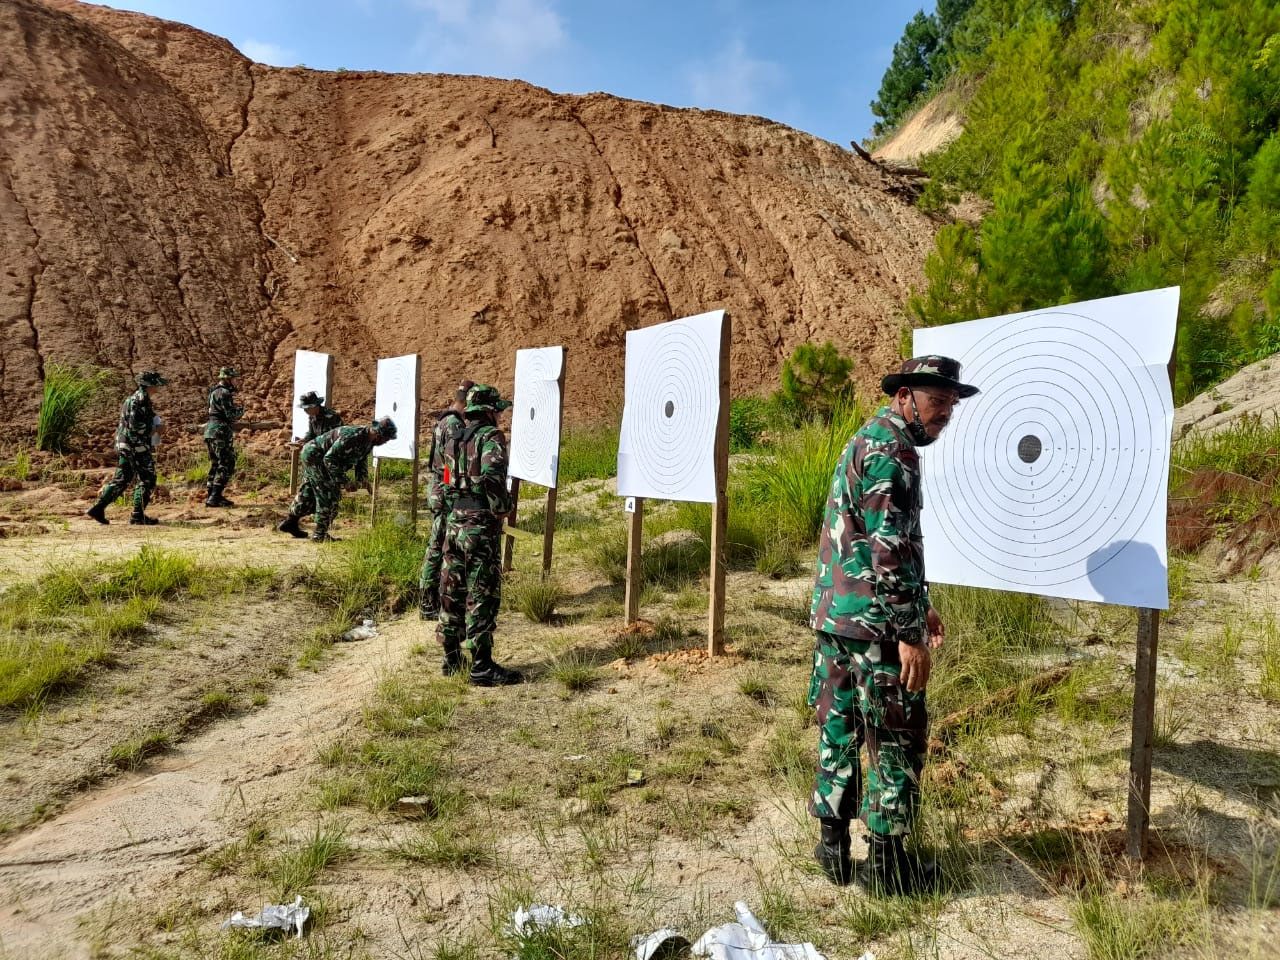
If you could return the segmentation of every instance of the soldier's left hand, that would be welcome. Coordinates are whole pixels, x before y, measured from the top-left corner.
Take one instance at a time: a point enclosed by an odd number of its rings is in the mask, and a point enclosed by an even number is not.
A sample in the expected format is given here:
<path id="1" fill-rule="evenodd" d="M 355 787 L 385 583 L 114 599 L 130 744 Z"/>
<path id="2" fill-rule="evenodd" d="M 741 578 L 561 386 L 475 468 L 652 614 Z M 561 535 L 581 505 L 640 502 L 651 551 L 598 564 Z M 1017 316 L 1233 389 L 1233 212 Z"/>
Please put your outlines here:
<path id="1" fill-rule="evenodd" d="M 937 649 L 941 647 L 945 638 L 945 627 L 936 609 L 930 606 L 926 615 L 926 624 L 928 636 L 928 642 L 931 649 Z"/>

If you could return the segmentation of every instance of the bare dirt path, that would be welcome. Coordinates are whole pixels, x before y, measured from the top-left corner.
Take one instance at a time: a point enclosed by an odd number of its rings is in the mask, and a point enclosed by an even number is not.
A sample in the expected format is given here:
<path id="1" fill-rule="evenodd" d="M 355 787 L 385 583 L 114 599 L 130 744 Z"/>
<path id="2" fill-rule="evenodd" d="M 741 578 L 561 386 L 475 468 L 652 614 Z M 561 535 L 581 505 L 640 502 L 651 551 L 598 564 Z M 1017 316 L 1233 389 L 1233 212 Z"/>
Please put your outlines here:
<path id="1" fill-rule="evenodd" d="M 116 897 L 144 904 L 153 901 L 209 849 L 227 840 L 229 823 L 259 809 L 271 809 L 300 794 L 316 749 L 357 718 L 368 694 L 384 671 L 401 663 L 423 632 L 415 620 L 390 622 L 375 640 L 340 648 L 331 662 L 317 673 L 300 677 L 279 692 L 267 707 L 210 728 L 156 762 L 143 775 L 125 775 L 75 803 L 59 816 L 0 847 L 0 956 L 40 958 L 90 957 L 91 945 L 79 940 L 77 918 Z"/>

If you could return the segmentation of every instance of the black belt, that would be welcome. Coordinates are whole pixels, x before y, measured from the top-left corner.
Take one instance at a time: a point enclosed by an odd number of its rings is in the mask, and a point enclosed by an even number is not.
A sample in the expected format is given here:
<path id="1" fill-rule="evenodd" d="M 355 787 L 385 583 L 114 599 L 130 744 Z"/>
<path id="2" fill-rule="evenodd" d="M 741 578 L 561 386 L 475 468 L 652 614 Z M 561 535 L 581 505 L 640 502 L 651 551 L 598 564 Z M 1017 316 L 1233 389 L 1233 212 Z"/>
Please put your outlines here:
<path id="1" fill-rule="evenodd" d="M 450 503 L 451 508 L 457 510 L 474 510 L 491 512 L 491 508 L 487 499 L 473 494 L 458 494 Z"/>

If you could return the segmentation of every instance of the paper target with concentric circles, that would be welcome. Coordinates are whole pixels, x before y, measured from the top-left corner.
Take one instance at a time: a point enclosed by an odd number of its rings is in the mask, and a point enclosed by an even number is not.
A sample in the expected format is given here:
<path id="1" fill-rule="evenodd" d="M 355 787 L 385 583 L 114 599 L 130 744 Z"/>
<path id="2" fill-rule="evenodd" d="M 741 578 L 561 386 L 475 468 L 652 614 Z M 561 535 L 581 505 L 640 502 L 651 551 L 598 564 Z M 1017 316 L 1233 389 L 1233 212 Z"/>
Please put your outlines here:
<path id="1" fill-rule="evenodd" d="M 563 371 L 565 347 L 558 346 L 517 350 L 516 358 L 509 459 L 509 475 L 550 487 L 557 486 L 561 423 L 561 379 Z"/>
<path id="2" fill-rule="evenodd" d="M 618 455 L 618 491 L 620 495 L 673 500 L 715 502 L 716 492 L 714 452 L 720 400 L 720 337 L 725 311 L 712 312 L 627 332 L 624 417 Z"/>
<path id="3" fill-rule="evenodd" d="M 1174 288 L 915 332 L 915 354 L 938 353 L 961 360 L 963 381 L 979 386 L 981 393 L 960 403 L 939 441 L 923 450 L 926 570 L 930 580 L 1159 608 L 1167 607 L 1166 494 L 1173 409 L 1166 368 L 1176 323 L 1178 291 Z"/>
<path id="4" fill-rule="evenodd" d="M 374 456 L 379 459 L 415 459 L 418 413 L 419 358 L 416 353 L 392 358 L 385 358 L 377 360 L 374 419 L 389 416 L 397 427 L 397 437 L 374 448 Z"/>

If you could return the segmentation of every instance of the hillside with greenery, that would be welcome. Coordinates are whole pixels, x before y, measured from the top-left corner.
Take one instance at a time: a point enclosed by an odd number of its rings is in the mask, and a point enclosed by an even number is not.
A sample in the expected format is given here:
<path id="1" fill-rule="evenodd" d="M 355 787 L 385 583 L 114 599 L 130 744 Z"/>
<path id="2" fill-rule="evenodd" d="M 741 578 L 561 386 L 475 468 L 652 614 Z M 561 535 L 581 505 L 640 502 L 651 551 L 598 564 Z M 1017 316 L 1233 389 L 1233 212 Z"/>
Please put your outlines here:
<path id="1" fill-rule="evenodd" d="M 937 212 L 964 190 L 989 203 L 980 225 L 956 222 L 941 228 L 926 267 L 926 284 L 908 305 L 912 324 L 932 325 L 1171 285 L 1182 288 L 1176 391 L 1179 402 L 1280 346 L 1280 6 L 1272 0 L 1153 0 L 1120 4 L 1096 0 L 976 0 L 970 4 L 943 3 L 932 17 L 917 16 L 899 45 L 877 102 L 888 125 L 907 116 L 902 97 L 915 104 L 944 87 L 961 104 L 965 132 L 943 150 L 921 160 L 932 179 L 919 202 Z"/>

